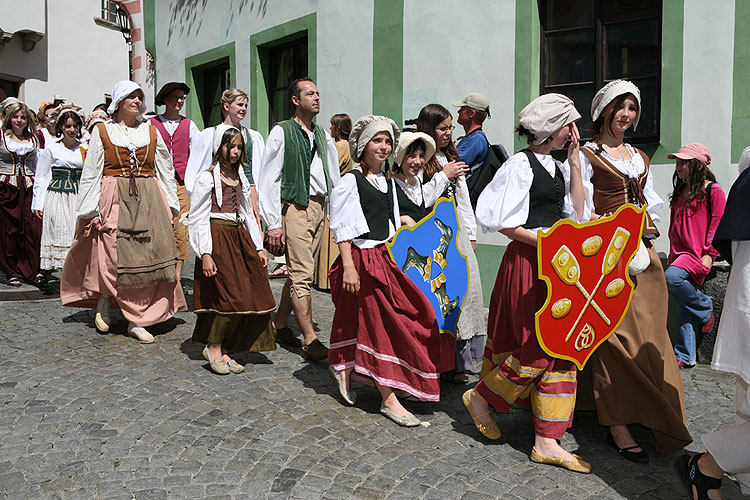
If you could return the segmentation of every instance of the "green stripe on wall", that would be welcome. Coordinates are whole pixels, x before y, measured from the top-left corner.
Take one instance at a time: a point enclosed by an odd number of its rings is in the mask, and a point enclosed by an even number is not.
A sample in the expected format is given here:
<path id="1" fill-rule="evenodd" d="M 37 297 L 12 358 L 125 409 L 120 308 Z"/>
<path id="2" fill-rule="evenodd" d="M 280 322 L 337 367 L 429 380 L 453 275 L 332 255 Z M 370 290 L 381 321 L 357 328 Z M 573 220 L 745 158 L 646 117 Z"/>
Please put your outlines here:
<path id="1" fill-rule="evenodd" d="M 373 98 L 372 105 L 373 113 L 390 117 L 401 127 L 403 118 L 403 32 L 404 0 L 374 0 L 373 33 Z"/>
<path id="2" fill-rule="evenodd" d="M 153 73 L 154 81 L 153 83 L 155 91 L 158 91 L 157 81 L 156 62 L 156 47 L 155 24 L 155 0 L 142 0 L 144 31 L 144 42 L 145 48 L 151 55 L 154 61 L 154 69 Z"/>
<path id="3" fill-rule="evenodd" d="M 185 58 L 185 82 L 192 90 L 186 97 L 185 114 L 201 129 L 205 127 L 201 113 L 199 99 L 203 92 L 201 76 L 204 69 L 214 66 L 218 62 L 224 60 L 228 60 L 230 68 L 230 86 L 237 87 L 236 71 L 235 41 L 230 43 L 210 49 L 201 53 Z"/>
<path id="4" fill-rule="evenodd" d="M 514 95 L 514 125 L 518 114 L 530 101 L 539 96 L 540 82 L 540 53 L 541 27 L 537 2 L 528 0 L 516 0 L 515 19 L 515 72 Z M 526 147 L 526 143 L 514 134 L 514 150 L 510 154 Z"/>
<path id="5" fill-rule="evenodd" d="M 750 27 L 748 23 L 750 16 L 750 2 L 746 0 L 735 0 L 735 7 L 733 90 L 732 136 L 731 149 L 731 162 L 737 163 L 744 148 L 750 144 L 750 101 L 747 96 L 748 83 L 750 79 Z"/>

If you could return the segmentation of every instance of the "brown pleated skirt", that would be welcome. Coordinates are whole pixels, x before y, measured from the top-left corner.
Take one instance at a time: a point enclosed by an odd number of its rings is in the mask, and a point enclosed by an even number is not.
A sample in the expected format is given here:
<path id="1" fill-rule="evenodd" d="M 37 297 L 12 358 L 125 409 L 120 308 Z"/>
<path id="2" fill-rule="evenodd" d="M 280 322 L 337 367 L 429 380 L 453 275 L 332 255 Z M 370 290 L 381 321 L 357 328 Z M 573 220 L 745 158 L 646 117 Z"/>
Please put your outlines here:
<path id="1" fill-rule="evenodd" d="M 194 309 L 198 316 L 192 338 L 196 342 L 220 344 L 229 352 L 248 351 L 269 351 L 275 349 L 275 333 L 270 314 L 275 308 L 275 302 L 268 281 L 266 271 L 251 239 L 244 227 L 233 222 L 211 219 L 212 257 L 217 267 L 217 275 L 210 278 L 203 275 L 201 258 L 196 258 L 194 277 Z"/>
<path id="2" fill-rule="evenodd" d="M 667 329 L 668 295 L 663 269 L 657 253 L 652 246 L 647 245 L 650 258 L 649 267 L 642 273 L 634 277 L 635 287 L 629 309 L 615 333 L 595 351 L 585 368 L 579 374 L 578 394 L 576 408 L 580 410 L 596 410 L 599 423 L 604 426 L 640 424 L 652 430 L 658 451 L 665 453 L 675 452 L 690 443 L 692 439 L 685 425 L 684 389 Z"/>

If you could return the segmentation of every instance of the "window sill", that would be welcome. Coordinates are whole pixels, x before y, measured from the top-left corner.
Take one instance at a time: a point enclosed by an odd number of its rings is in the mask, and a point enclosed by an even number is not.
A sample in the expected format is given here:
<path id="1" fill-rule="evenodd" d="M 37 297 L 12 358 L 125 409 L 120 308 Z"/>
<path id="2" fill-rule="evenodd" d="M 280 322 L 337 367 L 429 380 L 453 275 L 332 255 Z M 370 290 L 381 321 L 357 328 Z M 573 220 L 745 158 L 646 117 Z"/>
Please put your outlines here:
<path id="1" fill-rule="evenodd" d="M 103 27 L 111 29 L 117 31 L 121 31 L 120 27 L 118 24 L 102 18 L 94 16 L 93 19 L 96 24 Z"/>

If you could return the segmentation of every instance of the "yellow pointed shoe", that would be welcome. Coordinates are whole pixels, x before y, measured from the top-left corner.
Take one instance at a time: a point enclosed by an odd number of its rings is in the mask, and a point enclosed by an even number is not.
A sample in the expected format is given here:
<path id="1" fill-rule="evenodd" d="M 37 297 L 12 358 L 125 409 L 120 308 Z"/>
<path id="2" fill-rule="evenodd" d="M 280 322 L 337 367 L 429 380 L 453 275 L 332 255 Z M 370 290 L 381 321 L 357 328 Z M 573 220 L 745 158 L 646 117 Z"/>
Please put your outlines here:
<path id="1" fill-rule="evenodd" d="M 575 472 L 586 473 L 591 473 L 591 465 L 583 460 L 580 456 L 570 453 L 566 451 L 561 458 L 549 457 L 539 454 L 534 446 L 530 456 L 530 460 L 537 463 L 555 465 Z M 565 456 L 570 456 L 571 460 L 565 460 Z"/>
<path id="2" fill-rule="evenodd" d="M 493 419 L 490 423 L 481 423 L 478 419 L 486 415 L 489 415 L 490 412 L 488 411 L 480 415 L 475 415 L 471 406 L 470 399 L 471 393 L 474 389 L 469 389 L 462 395 L 462 400 L 467 409 L 472 417 L 474 424 L 481 434 L 492 440 L 498 440 L 501 436 L 501 432 Z"/>

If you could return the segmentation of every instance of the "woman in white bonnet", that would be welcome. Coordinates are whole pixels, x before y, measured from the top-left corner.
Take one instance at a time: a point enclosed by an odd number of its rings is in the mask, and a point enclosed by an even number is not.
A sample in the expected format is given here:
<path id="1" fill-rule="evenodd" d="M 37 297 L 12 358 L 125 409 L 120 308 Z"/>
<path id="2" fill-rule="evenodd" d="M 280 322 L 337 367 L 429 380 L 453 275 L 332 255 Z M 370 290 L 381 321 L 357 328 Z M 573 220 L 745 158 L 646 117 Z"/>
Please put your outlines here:
<path id="1" fill-rule="evenodd" d="M 535 462 L 559 466 L 575 472 L 588 473 L 592 467 L 580 457 L 565 450 L 558 442 L 571 425 L 575 400 L 577 370 L 573 362 L 549 356 L 540 346 L 536 335 L 535 314 L 543 305 L 546 298 L 546 284 L 538 279 L 537 248 L 537 231 L 549 228 L 563 217 L 585 222 L 584 193 L 578 159 L 578 132 L 575 122 L 580 116 L 571 100 L 562 94 L 542 95 L 524 108 L 519 115 L 518 134 L 529 142 L 528 148 L 512 156 L 498 171 L 479 197 L 476 211 L 477 221 L 485 231 L 498 231 L 512 240 L 504 253 L 490 301 L 487 342 L 480 380 L 474 389 L 465 392 L 462 399 L 479 431 L 489 439 L 500 439 L 501 433 L 489 410 L 490 405 L 500 413 L 508 413 L 516 402 L 531 407 L 534 438 L 530 459 Z M 571 143 L 568 149 L 569 164 L 562 164 L 551 156 L 551 150 L 563 148 L 569 138 Z"/>
<path id="2" fill-rule="evenodd" d="M 649 457 L 632 436 L 627 426 L 636 422 L 652 430 L 658 451 L 665 453 L 677 451 L 692 441 L 685 425 L 685 411 L 683 385 L 667 329 L 668 293 L 662 265 L 651 241 L 659 235 L 654 222 L 659 220 L 658 211 L 665 205 L 653 188 L 653 180 L 647 155 L 624 141 L 626 130 L 637 127 L 641 111 L 640 91 L 632 82 L 617 79 L 604 86 L 595 96 L 592 103 L 593 140 L 581 148 L 580 159 L 584 185 L 594 198 L 586 199 L 593 219 L 615 212 L 624 203 L 648 206 L 642 241 L 649 256 L 647 269 L 633 277 L 635 287 L 629 309 L 615 333 L 596 350 L 580 375 L 577 409 L 595 409 L 600 424 L 609 428 L 608 443 L 624 458 L 639 463 L 648 463 Z"/>
<path id="3" fill-rule="evenodd" d="M 420 420 L 403 407 L 397 396 L 397 390 L 425 401 L 440 401 L 439 373 L 453 362 L 452 336 L 439 333 L 437 322 L 430 302 L 414 284 L 389 257 L 384 243 L 391 239 L 400 223 L 400 215 L 394 182 L 382 173 L 382 167 L 399 141 L 399 131 L 392 119 L 382 116 L 365 115 L 356 122 L 349 137 L 351 156 L 361 167 L 344 175 L 331 193 L 330 210 L 330 226 L 341 253 L 330 271 L 331 294 L 336 308 L 333 320 L 328 358 L 331 372 L 343 401 L 355 405 L 356 395 L 349 384 L 355 380 L 376 386 L 382 398 L 381 414 L 404 427 L 420 426 Z"/>
<path id="4" fill-rule="evenodd" d="M 126 333 L 143 343 L 151 343 L 155 340 L 145 327 L 165 321 L 179 311 L 187 309 L 182 289 L 176 276 L 177 249 L 171 225 L 172 217 L 178 213 L 179 205 L 170 153 L 157 129 L 142 120 L 145 112 L 144 93 L 135 82 L 121 80 L 114 87 L 108 112 L 113 116 L 111 122 L 97 124 L 93 130 L 80 181 L 76 211 L 78 219 L 75 238 L 64 264 L 60 289 L 62 305 L 89 308 L 96 307 L 95 324 L 98 331 L 107 332 L 111 327 L 110 306 L 119 307 L 128 324 Z"/>

